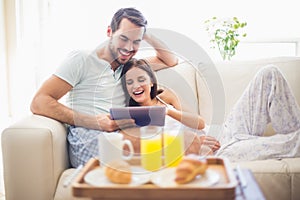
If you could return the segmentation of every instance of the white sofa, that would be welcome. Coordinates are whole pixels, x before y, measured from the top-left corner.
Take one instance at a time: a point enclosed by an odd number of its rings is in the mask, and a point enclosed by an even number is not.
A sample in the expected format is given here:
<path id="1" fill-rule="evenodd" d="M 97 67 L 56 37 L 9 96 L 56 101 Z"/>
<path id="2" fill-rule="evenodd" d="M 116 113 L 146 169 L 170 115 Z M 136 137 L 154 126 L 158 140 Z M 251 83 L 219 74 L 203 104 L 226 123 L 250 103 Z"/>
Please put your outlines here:
<path id="1" fill-rule="evenodd" d="M 69 162 L 66 139 L 66 130 L 65 125 L 57 121 L 44 117 L 35 115 L 31 115 L 5 129 L 2 134 L 2 144 L 5 190 L 6 200 L 48 200 L 52 199 L 61 200 L 73 199 L 70 188 L 64 188 L 62 184 L 66 178 L 74 169 L 69 169 Z M 215 120 L 211 114 L 214 109 L 220 109 L 221 116 L 224 110 L 226 115 L 258 69 L 268 64 L 273 64 L 279 67 L 286 77 L 300 105 L 300 57 L 283 57 L 281 58 L 273 58 L 261 60 L 242 62 L 227 62 L 215 64 L 221 78 L 220 80 L 224 87 L 225 97 L 223 102 L 224 108 L 220 107 L 214 107 L 214 103 L 212 103 L 213 92 L 209 90 L 210 86 L 206 80 L 205 73 L 197 73 L 197 70 L 187 62 L 183 62 L 174 68 L 160 71 L 158 73 L 159 82 L 172 88 L 182 97 L 183 107 L 189 107 L 190 111 L 198 112 L 206 118 L 209 123 Z M 289 158 L 291 159 L 274 160 L 274 159 L 259 161 L 243 162 L 239 163 L 241 167 L 248 168 L 252 170 L 264 194 L 267 199 L 294 199 L 292 200 L 300 199 L 300 158 Z M 212 66 L 205 64 L 201 66 L 204 71 Z M 272 134 L 272 129 L 268 129 L 265 134 L 269 135 Z M 237 163 L 232 163 L 233 167 Z M 215 83 L 221 83 L 216 80 Z"/>

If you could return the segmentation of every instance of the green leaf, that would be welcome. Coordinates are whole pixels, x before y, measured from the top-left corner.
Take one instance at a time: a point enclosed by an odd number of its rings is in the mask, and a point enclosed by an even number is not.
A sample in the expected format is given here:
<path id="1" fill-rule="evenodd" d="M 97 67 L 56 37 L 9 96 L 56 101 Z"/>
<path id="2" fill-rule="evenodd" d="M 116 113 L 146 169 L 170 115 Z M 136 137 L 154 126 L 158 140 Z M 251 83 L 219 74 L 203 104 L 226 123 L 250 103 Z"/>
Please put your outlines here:
<path id="1" fill-rule="evenodd" d="M 241 37 L 245 37 L 248 35 L 245 33 L 241 34 L 239 33 L 240 29 L 244 28 L 247 24 L 246 22 L 240 22 L 237 17 L 233 17 L 231 21 L 226 19 L 218 21 L 216 21 L 218 17 L 212 17 L 211 20 L 206 20 L 205 22 L 208 26 L 205 30 L 210 34 L 211 40 L 210 39 L 211 44 L 218 47 L 219 51 L 221 54 L 223 59 L 228 59 L 229 61 L 233 55 L 234 57 L 236 50 L 236 49 L 240 41 L 239 38 Z M 217 27 L 221 27 L 215 30 L 213 29 Z"/>

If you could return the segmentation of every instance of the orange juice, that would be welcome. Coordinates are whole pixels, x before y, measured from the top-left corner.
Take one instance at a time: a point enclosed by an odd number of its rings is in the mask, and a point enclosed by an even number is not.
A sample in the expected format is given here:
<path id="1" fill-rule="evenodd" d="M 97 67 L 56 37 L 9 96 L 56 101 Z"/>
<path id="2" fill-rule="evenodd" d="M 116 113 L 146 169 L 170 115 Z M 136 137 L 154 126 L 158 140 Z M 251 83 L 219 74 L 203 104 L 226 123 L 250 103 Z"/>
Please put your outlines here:
<path id="1" fill-rule="evenodd" d="M 165 166 L 169 167 L 173 167 L 177 166 L 182 159 L 184 154 L 183 133 L 182 135 L 181 131 L 174 131 L 176 130 L 168 131 L 168 130 L 164 132 L 163 141 L 164 139 L 164 162 Z"/>
<path id="2" fill-rule="evenodd" d="M 162 139 L 160 134 L 152 138 L 141 138 L 141 159 L 142 167 L 150 171 L 155 171 L 160 169 L 162 165 Z"/>

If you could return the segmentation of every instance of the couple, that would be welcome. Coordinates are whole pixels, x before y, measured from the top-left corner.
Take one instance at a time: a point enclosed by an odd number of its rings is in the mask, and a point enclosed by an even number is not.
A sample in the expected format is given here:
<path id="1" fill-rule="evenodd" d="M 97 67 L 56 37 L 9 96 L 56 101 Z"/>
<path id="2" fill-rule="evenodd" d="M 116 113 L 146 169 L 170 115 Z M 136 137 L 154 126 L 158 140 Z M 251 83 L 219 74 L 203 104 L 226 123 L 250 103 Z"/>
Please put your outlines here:
<path id="1" fill-rule="evenodd" d="M 132 8 L 122 8 L 117 11 L 113 17 L 110 25 L 107 29 L 108 43 L 95 50 L 91 54 L 79 51 L 71 53 L 52 76 L 43 84 L 34 97 L 31 104 L 31 111 L 35 114 L 43 115 L 70 125 L 68 136 L 70 159 L 73 167 L 83 164 L 98 153 L 96 136 L 102 131 L 110 132 L 135 125 L 133 120 L 111 120 L 108 113 L 109 108 L 115 106 L 125 106 L 125 90 L 123 90 L 120 78 L 126 63 L 131 60 L 138 50 L 140 45 L 143 40 L 150 44 L 156 51 L 156 56 L 145 59 L 154 70 L 177 65 L 177 59 L 162 42 L 146 31 L 147 21 L 139 10 Z M 255 151 L 255 143 L 260 143 L 259 148 L 269 144 L 265 157 L 276 157 L 299 156 L 299 147 L 300 111 L 279 71 L 274 68 L 263 70 L 253 83 L 266 84 L 258 91 L 254 88 L 249 87 L 227 120 L 224 125 L 223 137 L 221 139 L 221 148 L 217 154 L 228 156 L 229 160 L 248 159 L 261 159 L 252 155 L 245 155 L 249 149 L 245 142 L 250 141 L 251 152 Z M 284 118 L 277 124 L 279 136 L 274 139 L 280 141 L 282 145 L 277 145 L 275 150 L 286 149 L 282 154 L 272 154 L 274 146 L 271 139 L 266 141 L 259 136 L 263 133 L 262 127 L 269 121 L 277 120 L 284 114 Z M 168 99 L 168 89 L 158 95 L 163 101 L 160 101 L 156 97 L 154 101 L 160 104 L 164 101 L 173 106 L 174 110 L 168 108 L 168 115 L 175 117 L 181 114 L 180 108 L 172 98 Z M 219 142 L 209 137 L 202 137 L 204 143 L 216 150 L 219 148 Z M 58 100 L 67 93 L 67 106 L 63 105 Z M 200 127 L 191 128 L 203 128 L 204 120 L 198 116 Z M 258 107 L 248 106 L 250 101 L 256 103 Z M 287 98 L 270 98 L 277 95 L 282 95 Z M 275 117 L 279 108 L 282 115 Z M 255 98 L 251 98 L 251 93 L 255 93 Z M 287 125 L 284 120 L 292 122 Z M 265 106 L 259 110 L 259 105 Z M 261 83 L 258 78 L 263 79 Z M 281 87 L 276 86 L 281 83 Z"/>

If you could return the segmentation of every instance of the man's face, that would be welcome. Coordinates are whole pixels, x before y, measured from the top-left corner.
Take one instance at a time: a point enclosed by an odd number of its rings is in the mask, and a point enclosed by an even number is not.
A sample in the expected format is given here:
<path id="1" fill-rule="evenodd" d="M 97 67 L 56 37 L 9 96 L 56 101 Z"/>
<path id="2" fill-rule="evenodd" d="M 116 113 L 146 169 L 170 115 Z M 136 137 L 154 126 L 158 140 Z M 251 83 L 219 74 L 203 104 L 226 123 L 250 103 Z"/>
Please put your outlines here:
<path id="1" fill-rule="evenodd" d="M 111 54 L 114 60 L 115 61 L 119 64 L 124 64 L 132 58 L 136 53 L 138 49 L 143 38 L 144 31 L 144 27 L 141 27 L 137 26 L 129 21 L 128 19 L 124 18 L 121 22 L 118 30 L 110 35 L 111 37 L 109 46 Z"/>

